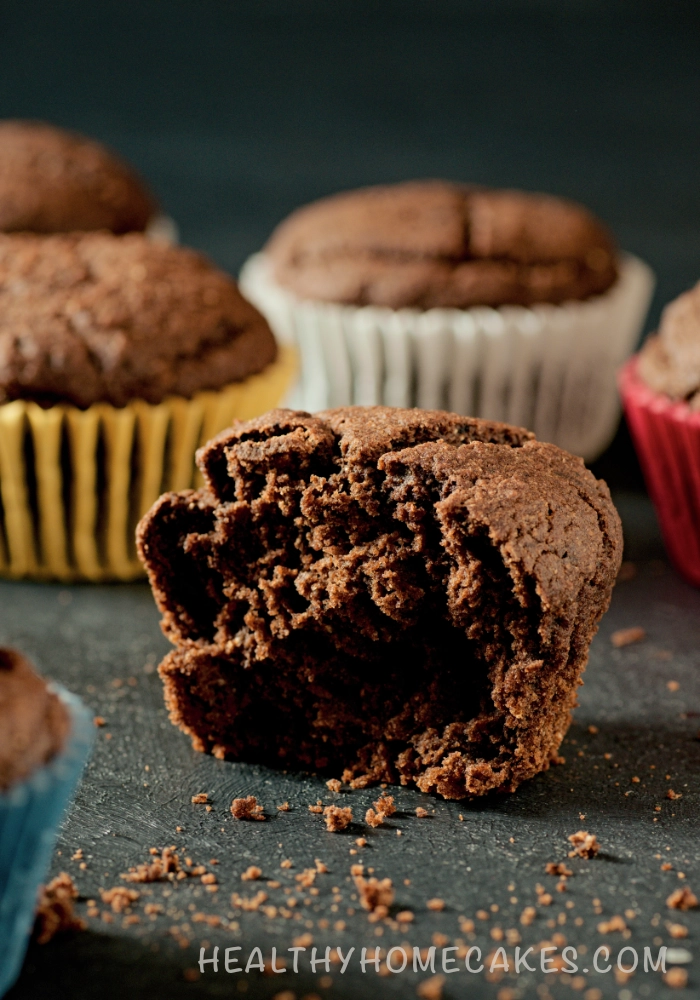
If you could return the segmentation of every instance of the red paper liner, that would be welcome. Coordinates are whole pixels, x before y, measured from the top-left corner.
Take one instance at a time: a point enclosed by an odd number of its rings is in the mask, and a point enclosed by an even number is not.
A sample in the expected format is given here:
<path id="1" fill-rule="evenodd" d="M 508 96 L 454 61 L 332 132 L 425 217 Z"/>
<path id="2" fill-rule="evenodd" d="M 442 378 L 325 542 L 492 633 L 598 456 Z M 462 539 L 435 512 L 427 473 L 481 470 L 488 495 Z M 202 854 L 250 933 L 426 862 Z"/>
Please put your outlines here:
<path id="1" fill-rule="evenodd" d="M 637 375 L 637 359 L 635 355 L 620 371 L 618 381 L 626 417 L 640 462 L 648 490 L 655 508 L 669 558 L 680 574 L 692 585 L 700 588 L 700 413 L 691 409 L 686 402 L 674 402 L 664 395 L 653 392 Z"/>

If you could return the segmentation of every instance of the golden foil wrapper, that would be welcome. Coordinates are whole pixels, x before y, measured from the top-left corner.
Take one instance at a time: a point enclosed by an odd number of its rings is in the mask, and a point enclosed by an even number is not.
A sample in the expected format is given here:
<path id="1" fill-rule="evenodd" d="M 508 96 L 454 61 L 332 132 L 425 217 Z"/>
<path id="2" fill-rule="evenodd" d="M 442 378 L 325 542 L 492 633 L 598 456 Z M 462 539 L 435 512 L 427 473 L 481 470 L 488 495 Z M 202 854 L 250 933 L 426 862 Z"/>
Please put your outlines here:
<path id="1" fill-rule="evenodd" d="M 190 399 L 171 396 L 156 406 L 137 399 L 121 409 L 101 402 L 83 410 L 61 403 L 45 410 L 36 403 L 18 400 L 0 406 L 0 576 L 68 581 L 134 580 L 145 574 L 136 554 L 134 539 L 135 525 L 162 492 L 201 485 L 201 477 L 194 463 L 195 450 L 236 419 L 247 420 L 280 404 L 296 373 L 295 350 L 281 345 L 277 359 L 262 372 L 217 391 L 202 391 Z"/>

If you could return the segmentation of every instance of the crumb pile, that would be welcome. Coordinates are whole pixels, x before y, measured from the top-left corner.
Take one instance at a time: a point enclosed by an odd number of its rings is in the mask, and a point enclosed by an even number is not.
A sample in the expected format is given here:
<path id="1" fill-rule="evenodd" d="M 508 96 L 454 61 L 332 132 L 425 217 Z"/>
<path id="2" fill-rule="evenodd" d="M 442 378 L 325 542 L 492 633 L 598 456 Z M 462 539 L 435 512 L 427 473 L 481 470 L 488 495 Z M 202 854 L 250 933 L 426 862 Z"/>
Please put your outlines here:
<path id="1" fill-rule="evenodd" d="M 63 871 L 45 886 L 41 886 L 37 906 L 33 933 L 38 944 L 48 943 L 55 935 L 66 931 L 85 929 L 86 923 L 74 913 L 74 903 L 79 895 L 71 877 Z"/>
<path id="2" fill-rule="evenodd" d="M 277 410 L 224 432 L 198 453 L 205 488 L 162 496 L 139 526 L 139 549 L 162 613 L 164 631 L 176 646 L 160 667 L 172 720 L 191 735 L 195 747 L 225 757 L 338 772 L 356 786 L 374 781 L 401 782 L 454 799 L 510 789 L 549 765 L 565 733 L 591 639 L 608 604 L 622 553 L 621 528 L 606 486 L 589 473 L 580 460 L 520 429 L 435 411 L 355 407 L 316 414 Z"/>

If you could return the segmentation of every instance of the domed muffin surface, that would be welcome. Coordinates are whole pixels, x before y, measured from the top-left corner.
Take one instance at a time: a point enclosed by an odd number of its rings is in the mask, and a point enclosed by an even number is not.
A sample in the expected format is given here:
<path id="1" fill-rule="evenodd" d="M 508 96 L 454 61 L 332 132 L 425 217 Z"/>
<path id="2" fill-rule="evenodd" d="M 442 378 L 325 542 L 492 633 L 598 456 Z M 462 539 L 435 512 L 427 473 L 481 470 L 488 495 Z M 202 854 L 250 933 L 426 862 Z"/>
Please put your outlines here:
<path id="1" fill-rule="evenodd" d="M 0 403 L 18 399 L 35 400 L 46 407 L 62 401 L 83 408 L 102 401 L 121 408 L 134 398 L 157 404 L 169 395 L 189 397 L 201 390 L 216 389 L 260 371 L 276 357 L 277 345 L 265 319 L 240 293 L 235 282 L 195 251 L 153 242 L 141 234 L 75 233 L 41 237 L 30 234 L 0 235 Z"/>
<path id="2" fill-rule="evenodd" d="M 43 233 L 106 229 L 115 233 L 144 230 L 157 211 L 156 202 L 142 181 L 128 165 L 98 142 L 59 128 L 39 122 L 0 120 L 0 231 L 9 232 L 29 231 Z"/>
<path id="3" fill-rule="evenodd" d="M 617 279 L 616 248 L 606 228 L 581 205 L 550 195 L 482 188 L 441 181 L 415 181 L 343 192 L 299 208 L 279 225 L 265 248 L 278 283 L 303 298 L 347 304 L 426 309 L 437 307 L 467 308 L 482 305 L 553 303 L 583 299 L 606 292 Z"/>

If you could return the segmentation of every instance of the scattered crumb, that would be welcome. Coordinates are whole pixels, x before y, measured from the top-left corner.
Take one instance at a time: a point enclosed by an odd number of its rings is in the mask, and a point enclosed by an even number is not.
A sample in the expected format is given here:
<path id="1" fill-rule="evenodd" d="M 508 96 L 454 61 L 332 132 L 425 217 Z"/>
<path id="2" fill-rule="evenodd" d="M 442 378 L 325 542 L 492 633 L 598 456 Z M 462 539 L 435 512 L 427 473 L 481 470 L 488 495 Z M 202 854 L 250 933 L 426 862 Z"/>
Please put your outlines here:
<path id="1" fill-rule="evenodd" d="M 419 818 L 425 818 L 429 816 L 429 812 L 424 807 L 420 806 L 415 809 L 415 815 Z"/>
<path id="2" fill-rule="evenodd" d="M 251 864 L 241 875 L 241 880 L 246 881 L 256 880 L 260 878 L 262 874 L 262 870 L 257 866 Z"/>
<path id="3" fill-rule="evenodd" d="M 670 936 L 675 939 L 681 939 L 687 937 L 688 933 L 688 928 L 684 925 L 676 923 L 668 923 L 667 928 Z"/>
<path id="4" fill-rule="evenodd" d="M 679 690 L 680 686 L 679 682 L 675 680 L 671 680 L 667 682 L 667 689 L 672 692 L 675 692 Z"/>
<path id="5" fill-rule="evenodd" d="M 646 630 L 637 626 L 615 631 L 611 636 L 611 643 L 616 648 L 620 648 L 643 640 L 646 636 Z"/>
<path id="6" fill-rule="evenodd" d="M 395 897 L 391 880 L 387 878 L 380 880 L 373 876 L 367 879 L 360 875 L 355 875 L 353 879 L 358 892 L 359 900 L 363 908 L 371 912 L 375 912 L 381 907 L 384 915 L 388 914 L 388 909 L 392 904 Z"/>
<path id="7" fill-rule="evenodd" d="M 208 802 L 208 794 L 203 792 L 202 793 L 198 793 L 192 796 L 191 801 L 192 804 L 204 804 Z"/>
<path id="8" fill-rule="evenodd" d="M 330 805 L 325 808 L 323 812 L 327 829 L 332 832 L 336 832 L 341 831 L 348 827 L 353 818 L 352 807 L 339 807 L 334 805 Z"/>
<path id="9" fill-rule="evenodd" d="M 309 948 L 313 943 L 313 936 L 309 933 L 303 933 L 293 939 L 292 944 L 296 947 L 304 947 Z"/>
<path id="10" fill-rule="evenodd" d="M 417 985 L 416 990 L 417 995 L 423 1000 L 442 1000 L 443 994 L 443 987 L 445 980 L 445 976 L 441 974 L 437 974 L 427 979 L 422 981 Z"/>
<path id="11" fill-rule="evenodd" d="M 331 778 L 326 783 L 326 787 L 332 792 L 336 793 L 340 792 L 342 786 L 342 782 L 336 778 Z"/>
<path id="12" fill-rule="evenodd" d="M 253 897 L 242 897 L 236 892 L 232 893 L 231 898 L 231 904 L 236 907 L 248 912 L 257 911 L 268 898 L 267 893 L 260 889 Z"/>
<path id="13" fill-rule="evenodd" d="M 355 840 L 356 845 L 361 848 L 366 846 L 367 842 L 366 838 L 362 837 L 360 837 Z"/>
<path id="14" fill-rule="evenodd" d="M 288 801 L 284 801 L 286 802 L 280 804 L 276 807 L 278 811 L 287 812 L 285 811 L 290 811 L 290 806 Z"/>
<path id="15" fill-rule="evenodd" d="M 357 863 L 350 866 L 350 872 L 352 876 L 360 876 L 364 874 L 364 865 Z"/>
<path id="16" fill-rule="evenodd" d="M 547 874 L 559 876 L 565 878 L 573 876 L 573 872 L 562 862 L 557 863 L 553 862 L 548 862 L 545 867 L 545 871 Z"/>
<path id="17" fill-rule="evenodd" d="M 669 788 L 666 793 L 666 798 L 670 800 L 676 800 L 682 798 L 682 793 L 675 792 L 674 790 Z"/>
<path id="18" fill-rule="evenodd" d="M 579 831 L 567 837 L 575 850 L 569 852 L 569 856 L 577 855 L 586 858 L 592 858 L 598 854 L 600 847 L 595 836 L 585 831 Z"/>
<path id="19" fill-rule="evenodd" d="M 599 731 L 598 727 L 592 724 L 587 727 L 587 731 L 591 734 L 594 735 L 598 733 Z"/>
<path id="20" fill-rule="evenodd" d="M 106 719 L 101 716 L 94 716 L 93 722 L 96 727 L 104 727 L 106 724 Z"/>
<path id="21" fill-rule="evenodd" d="M 78 893 L 71 877 L 66 873 L 61 873 L 46 885 L 40 887 L 35 919 L 33 934 L 38 944 L 44 944 L 50 941 L 56 934 L 71 930 L 83 930 L 86 926 L 85 922 L 74 914 L 74 901 L 77 897 Z"/>
<path id="22" fill-rule="evenodd" d="M 396 809 L 393 797 L 383 793 L 378 800 L 374 802 L 374 807 L 377 813 L 385 817 L 389 817 L 395 814 Z"/>
<path id="23" fill-rule="evenodd" d="M 137 901 L 140 895 L 136 890 L 126 888 L 122 886 L 116 886 L 107 890 L 101 890 L 100 894 L 103 902 L 109 905 L 114 913 L 128 912 L 131 908 L 131 904 Z"/>
<path id="24" fill-rule="evenodd" d="M 667 908 L 686 911 L 698 907 L 698 899 L 688 886 L 684 886 L 670 894 L 666 901 Z"/>
<path id="25" fill-rule="evenodd" d="M 530 925 L 534 920 L 537 914 L 535 908 L 531 906 L 526 906 L 521 914 L 520 921 L 521 925 L 526 926 Z"/>
<path id="26" fill-rule="evenodd" d="M 444 910 L 445 906 L 444 900 L 437 898 L 432 898 L 427 901 L 427 908 L 432 911 L 440 911 Z"/>
<path id="27" fill-rule="evenodd" d="M 263 807 L 259 805 L 255 796 L 249 796 L 241 798 L 235 798 L 232 802 L 230 809 L 232 815 L 235 819 L 242 820 L 252 820 L 261 821 L 266 820 L 263 811 Z"/>
<path id="28" fill-rule="evenodd" d="M 308 808 L 311 813 L 321 814 L 323 811 L 322 799 L 318 799 L 315 805 L 309 805 Z"/>
<path id="29" fill-rule="evenodd" d="M 672 967 L 664 974 L 663 978 L 668 987 L 681 989 L 686 987 L 688 979 L 688 974 L 686 970 L 678 967 Z"/>
<path id="30" fill-rule="evenodd" d="M 289 869 L 293 867 L 293 862 L 289 859 L 285 859 L 280 863 L 280 867 L 283 869 Z"/>
<path id="31" fill-rule="evenodd" d="M 376 812 L 373 808 L 369 808 L 366 812 L 365 817 L 365 822 L 372 827 L 375 828 L 383 824 L 384 820 L 384 816 Z"/>
<path id="32" fill-rule="evenodd" d="M 314 883 L 317 872 L 316 869 L 309 868 L 304 870 L 303 872 L 295 876 L 295 880 L 303 887 L 308 888 Z"/>
<path id="33" fill-rule="evenodd" d="M 598 923 L 597 928 L 598 932 L 602 934 L 608 934 L 617 931 L 622 932 L 627 930 L 627 924 L 621 915 L 615 915 L 608 920 L 610 921 Z"/>
<path id="34" fill-rule="evenodd" d="M 160 852 L 155 848 L 151 848 L 149 853 L 156 856 L 150 864 L 143 864 L 130 868 L 128 873 L 123 873 L 119 876 L 126 881 L 138 883 L 156 882 L 168 879 L 170 875 L 180 874 L 181 870 L 178 857 L 173 847 L 166 847 Z"/>
<path id="35" fill-rule="evenodd" d="M 164 908 L 161 904 L 155 903 L 146 903 L 144 907 L 144 913 L 147 915 L 156 915 L 160 914 L 164 912 Z"/>
<path id="36" fill-rule="evenodd" d="M 397 912 L 396 916 L 396 920 L 400 923 L 408 923 L 414 920 L 414 913 L 408 910 Z"/>
<path id="37" fill-rule="evenodd" d="M 315 860 L 316 871 L 323 874 L 329 872 L 328 868 L 324 862 L 317 858 Z"/>

